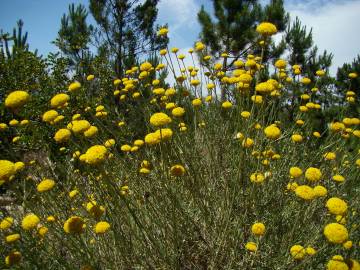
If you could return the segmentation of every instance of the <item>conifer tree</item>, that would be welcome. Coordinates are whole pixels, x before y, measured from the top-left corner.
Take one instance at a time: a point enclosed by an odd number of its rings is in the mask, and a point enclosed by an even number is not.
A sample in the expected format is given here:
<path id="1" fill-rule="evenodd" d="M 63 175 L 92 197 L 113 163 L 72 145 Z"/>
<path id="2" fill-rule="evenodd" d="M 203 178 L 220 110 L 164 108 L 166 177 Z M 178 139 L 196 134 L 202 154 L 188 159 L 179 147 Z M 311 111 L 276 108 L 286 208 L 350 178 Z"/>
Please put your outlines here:
<path id="1" fill-rule="evenodd" d="M 157 6 L 159 0 L 148 0 L 144 1 L 136 0 L 90 0 L 90 10 L 98 25 L 97 34 L 97 39 L 101 46 L 106 46 L 113 56 L 113 61 L 116 74 L 121 77 L 125 69 L 129 68 L 135 64 L 137 59 L 145 52 L 153 51 L 164 47 L 169 40 L 157 38 L 155 22 L 158 13 Z"/>
<path id="2" fill-rule="evenodd" d="M 349 116 L 357 117 L 360 113 L 360 103 L 359 99 L 360 95 L 360 55 L 358 55 L 353 61 L 352 63 L 344 63 L 343 66 L 338 68 L 336 78 L 337 76 L 337 80 L 338 93 L 336 93 L 340 96 L 342 103 L 343 101 L 342 105 L 349 104 L 347 107 L 347 111 Z M 350 103 L 345 103 L 347 97 L 345 92 L 351 91 L 355 93 L 354 100 L 349 102 Z M 353 73 L 357 74 L 357 78 L 350 78 L 348 74 Z"/>
<path id="3" fill-rule="evenodd" d="M 58 36 L 54 43 L 69 60 L 69 63 L 73 69 L 74 68 L 77 75 L 83 76 L 88 73 L 90 73 L 90 62 L 92 57 L 89 48 L 89 44 L 93 27 L 87 23 L 87 19 L 88 13 L 84 5 L 80 5 L 76 6 L 72 3 L 69 7 L 68 14 L 64 14 L 61 20 L 61 26 L 58 32 Z"/>
<path id="4" fill-rule="evenodd" d="M 267 21 L 275 24 L 279 32 L 284 31 L 288 22 L 289 16 L 284 9 L 282 0 L 271 0 L 269 4 L 263 7 L 258 0 L 213 0 L 214 18 L 205 10 L 203 5 L 198 14 L 198 20 L 201 26 L 200 38 L 210 50 L 207 52 L 213 56 L 214 61 L 217 61 L 222 53 L 225 52 L 230 56 L 223 59 L 223 71 L 231 69 L 235 61 L 239 59 L 245 52 L 253 51 L 255 54 L 257 49 L 254 42 L 256 35 L 256 27 L 260 22 Z M 278 48 L 270 41 L 267 45 L 266 49 L 267 53 L 263 55 L 264 60 L 271 58 L 272 54 L 268 49 L 270 48 L 274 55 L 273 57 L 277 57 L 283 52 L 284 46 L 282 42 Z M 225 96 L 224 90 L 221 94 L 223 100 Z"/>

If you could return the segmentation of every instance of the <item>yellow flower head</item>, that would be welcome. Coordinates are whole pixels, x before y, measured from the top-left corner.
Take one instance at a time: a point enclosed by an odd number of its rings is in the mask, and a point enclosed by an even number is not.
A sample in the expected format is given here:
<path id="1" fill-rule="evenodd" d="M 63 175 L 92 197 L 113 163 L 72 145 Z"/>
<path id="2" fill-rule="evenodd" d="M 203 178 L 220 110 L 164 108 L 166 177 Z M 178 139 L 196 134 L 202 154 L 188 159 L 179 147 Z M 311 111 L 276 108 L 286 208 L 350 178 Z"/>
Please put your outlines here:
<path id="1" fill-rule="evenodd" d="M 81 86 L 80 82 L 76 82 L 78 81 L 71 83 L 68 88 L 69 91 L 72 92 L 73 92 L 81 88 Z"/>
<path id="2" fill-rule="evenodd" d="M 5 102 L 5 106 L 13 109 L 21 107 L 26 103 L 27 103 L 30 97 L 28 93 L 27 92 L 18 90 L 19 91 L 14 91 L 12 92 L 6 97 Z"/>
<path id="3" fill-rule="evenodd" d="M 85 228 L 85 224 L 82 218 L 78 216 L 73 216 L 71 217 L 65 221 L 63 228 L 66 233 L 73 234 L 78 234 L 83 232 Z"/>
<path id="4" fill-rule="evenodd" d="M 69 140 L 71 136 L 71 132 L 67 129 L 60 129 L 55 133 L 54 138 L 54 140 L 58 143 L 63 143 L 69 141 Z"/>
<path id="5" fill-rule="evenodd" d="M 275 125 L 271 125 L 267 127 L 264 130 L 265 136 L 270 139 L 277 139 L 281 136 L 281 132 L 279 128 Z"/>
<path id="6" fill-rule="evenodd" d="M 185 168 L 181 165 L 177 164 L 177 165 L 172 166 L 170 170 L 171 175 L 178 177 L 183 176 L 185 173 Z"/>
<path id="7" fill-rule="evenodd" d="M 36 228 L 40 221 L 39 217 L 34 214 L 27 214 L 23 219 L 21 225 L 24 230 L 30 230 Z"/>
<path id="8" fill-rule="evenodd" d="M 150 124 L 157 127 L 159 126 L 163 126 L 168 124 L 171 123 L 171 119 L 167 114 L 163 113 L 156 113 L 152 115 L 150 119 Z"/>
<path id="9" fill-rule="evenodd" d="M 269 36 L 273 35 L 277 33 L 277 29 L 275 25 L 269 22 L 262 22 L 257 26 L 256 31 L 260 34 L 264 36 Z"/>
<path id="10" fill-rule="evenodd" d="M 248 251 L 255 252 L 257 251 L 257 246 L 255 242 L 247 242 L 245 245 L 245 247 Z"/>
<path id="11" fill-rule="evenodd" d="M 17 241 L 21 238 L 20 234 L 16 233 L 17 234 L 12 234 L 5 237 L 5 241 L 8 243 L 12 243 Z"/>
<path id="12" fill-rule="evenodd" d="M 332 243 L 339 244 L 341 244 L 345 242 L 348 238 L 348 231 L 345 226 L 342 225 L 338 223 L 329 223 L 331 224 L 327 224 L 324 229 L 324 234 L 328 241 Z"/>
<path id="13" fill-rule="evenodd" d="M 60 108 L 66 106 L 67 103 L 70 99 L 69 95 L 63 93 L 59 93 L 61 94 L 58 94 L 53 97 L 52 98 L 50 102 L 52 108 Z"/>
<path id="14" fill-rule="evenodd" d="M 266 227 L 265 226 L 263 223 L 254 223 L 251 228 L 252 233 L 257 236 L 261 236 L 265 234 Z"/>
<path id="15" fill-rule="evenodd" d="M 315 194 L 314 190 L 310 186 L 304 185 L 299 185 L 295 190 L 295 195 L 305 200 L 311 200 L 315 198 Z"/>
<path id="16" fill-rule="evenodd" d="M 320 170 L 320 169 L 312 167 L 311 167 L 307 169 L 305 173 L 305 177 L 308 181 L 312 182 L 316 182 L 320 180 L 322 178 L 322 174 Z"/>
<path id="17" fill-rule="evenodd" d="M 55 185 L 55 181 L 50 179 L 45 179 L 41 181 L 37 186 L 37 191 L 40 192 L 44 192 L 52 189 Z"/>
<path id="18" fill-rule="evenodd" d="M 91 165 L 95 165 L 100 163 L 104 161 L 106 157 L 107 152 L 107 148 L 105 146 L 101 145 L 94 145 L 96 146 L 92 146 L 86 151 L 85 156 L 85 162 Z"/>
<path id="19" fill-rule="evenodd" d="M 344 215 L 346 212 L 348 207 L 346 202 L 345 201 L 341 199 L 336 197 L 333 197 L 327 200 L 329 201 L 326 202 L 326 206 L 330 213 L 336 215 Z"/>
<path id="20" fill-rule="evenodd" d="M 16 165 L 12 162 L 7 160 L 0 160 L 0 182 L 1 180 L 5 181 L 7 180 L 16 173 L 15 166 Z"/>
<path id="21" fill-rule="evenodd" d="M 293 258 L 297 260 L 300 260 L 304 258 L 306 254 L 306 251 L 304 247 L 300 245 L 293 245 L 290 249 L 290 253 Z"/>
<path id="22" fill-rule="evenodd" d="M 110 224 L 109 223 L 104 221 L 102 221 L 98 222 L 95 226 L 95 229 L 94 230 L 96 234 L 103 234 L 107 232 L 110 228 Z"/>
<path id="23" fill-rule="evenodd" d="M 289 171 L 290 176 L 295 177 L 293 178 L 297 178 L 301 176 L 303 172 L 302 172 L 301 168 L 297 167 L 291 167 Z"/>
<path id="24" fill-rule="evenodd" d="M 15 220 L 11 217 L 6 217 L 2 219 L 0 223 L 0 230 L 5 230 L 9 229 L 12 225 L 14 221 Z"/>

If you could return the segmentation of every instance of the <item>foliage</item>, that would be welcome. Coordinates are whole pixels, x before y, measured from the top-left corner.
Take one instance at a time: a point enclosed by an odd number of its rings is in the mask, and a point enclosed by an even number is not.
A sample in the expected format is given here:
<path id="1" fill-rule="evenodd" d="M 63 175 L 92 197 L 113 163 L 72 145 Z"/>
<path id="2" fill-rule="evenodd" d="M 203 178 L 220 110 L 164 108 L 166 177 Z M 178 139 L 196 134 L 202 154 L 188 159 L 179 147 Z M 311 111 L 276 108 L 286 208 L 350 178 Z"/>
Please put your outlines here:
<path id="1" fill-rule="evenodd" d="M 90 0 L 90 10 L 99 27 L 97 35 L 97 39 L 101 46 L 105 46 L 111 54 L 116 74 L 120 77 L 123 75 L 123 71 L 132 67 L 140 56 L 146 52 L 152 51 L 164 47 L 167 43 L 166 39 L 159 39 L 156 35 L 155 22 L 157 15 L 157 7 L 158 0 L 149 0 L 143 1 L 135 0 L 104 0 L 102 1 Z"/>

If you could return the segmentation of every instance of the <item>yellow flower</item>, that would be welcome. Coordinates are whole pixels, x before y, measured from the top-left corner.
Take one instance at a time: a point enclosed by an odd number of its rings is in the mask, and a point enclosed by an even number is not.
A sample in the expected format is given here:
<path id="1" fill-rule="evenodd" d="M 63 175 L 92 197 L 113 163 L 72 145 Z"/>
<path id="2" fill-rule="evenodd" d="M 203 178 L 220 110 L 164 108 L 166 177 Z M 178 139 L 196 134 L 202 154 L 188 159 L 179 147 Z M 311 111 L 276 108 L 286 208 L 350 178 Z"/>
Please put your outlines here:
<path id="1" fill-rule="evenodd" d="M 273 35 L 277 33 L 277 29 L 275 25 L 269 22 L 262 22 L 257 26 L 256 31 L 260 34 L 264 36 L 269 36 Z"/>
<path id="2" fill-rule="evenodd" d="M 177 107 L 173 109 L 172 110 L 172 115 L 175 117 L 181 117 L 185 114 L 185 110 L 181 107 Z"/>
<path id="3" fill-rule="evenodd" d="M 165 141 L 171 139 L 171 138 L 173 134 L 172 130 L 168 128 L 163 128 L 165 129 L 159 129 L 154 132 L 155 136 L 160 140 L 164 140 Z"/>
<path id="4" fill-rule="evenodd" d="M 349 73 L 348 76 L 349 78 L 354 79 L 358 77 L 358 74 L 355 72 L 351 72 L 353 73 Z"/>
<path id="5" fill-rule="evenodd" d="M 41 226 L 38 230 L 39 235 L 42 237 L 44 237 L 48 231 L 48 228 L 44 226 Z"/>
<path id="6" fill-rule="evenodd" d="M 257 251 L 257 246 L 255 242 L 247 242 L 245 246 L 245 247 L 248 251 L 255 252 Z"/>
<path id="7" fill-rule="evenodd" d="M 348 240 L 348 242 L 347 240 L 344 244 L 343 242 L 343 247 L 347 250 L 351 249 L 353 245 L 353 242 Z"/>
<path id="8" fill-rule="evenodd" d="M 170 170 L 171 175 L 178 177 L 183 176 L 185 173 L 185 168 L 181 165 L 177 164 L 177 165 L 172 166 Z"/>
<path id="9" fill-rule="evenodd" d="M 80 82 L 76 82 L 78 81 L 71 83 L 68 88 L 69 91 L 72 92 L 73 92 L 81 88 L 81 86 Z"/>
<path id="10" fill-rule="evenodd" d="M 122 150 L 120 151 L 126 152 L 130 152 L 131 150 L 131 146 L 127 144 L 123 145 L 122 145 L 120 149 Z"/>
<path id="11" fill-rule="evenodd" d="M 296 143 L 302 142 L 303 141 L 303 137 L 301 135 L 297 134 L 293 134 L 291 137 L 292 141 Z"/>
<path id="12" fill-rule="evenodd" d="M 107 152 L 107 148 L 105 146 L 101 145 L 94 145 L 96 146 L 92 146 L 86 151 L 85 156 L 85 162 L 91 165 L 95 165 L 100 163 L 104 161 L 106 157 Z"/>
<path id="13" fill-rule="evenodd" d="M 78 216 L 73 216 L 66 220 L 63 226 L 63 228 L 66 233 L 75 234 L 81 233 L 83 232 L 85 228 L 85 224 L 82 218 Z"/>
<path id="14" fill-rule="evenodd" d="M 19 121 L 15 119 L 12 119 L 9 123 L 10 126 L 17 126 L 19 123 Z"/>
<path id="15" fill-rule="evenodd" d="M 327 270 L 349 270 L 349 268 L 347 264 L 344 261 L 343 257 L 339 255 L 335 255 L 328 263 L 327 266 Z"/>
<path id="16" fill-rule="evenodd" d="M 198 107 L 201 106 L 202 103 L 201 99 L 197 98 L 197 99 L 192 100 L 192 104 L 194 107 Z"/>
<path id="17" fill-rule="evenodd" d="M 287 63 L 286 61 L 282 59 L 278 59 L 275 63 L 275 67 L 279 69 L 284 69 L 286 67 Z"/>
<path id="18" fill-rule="evenodd" d="M 172 122 L 171 118 L 166 114 L 164 113 L 156 113 L 152 115 L 150 119 L 150 124 L 157 127 L 160 126 L 166 125 Z"/>
<path id="19" fill-rule="evenodd" d="M 242 146 L 246 148 L 251 148 L 249 147 L 253 146 L 254 142 L 251 138 L 245 138 L 244 140 L 243 138 L 242 145 Z"/>
<path id="20" fill-rule="evenodd" d="M 342 175 L 336 174 L 338 175 L 334 175 L 332 178 L 335 182 L 339 182 L 340 183 L 345 181 L 345 179 Z"/>
<path id="21" fill-rule="evenodd" d="M 335 132 L 339 132 L 345 129 L 345 125 L 343 123 L 339 122 L 333 122 L 335 123 L 331 123 L 330 128 L 331 131 Z"/>
<path id="22" fill-rule="evenodd" d="M 80 192 L 76 189 L 73 190 L 68 193 L 70 194 L 68 194 L 71 199 L 75 197 L 75 196 Z"/>
<path id="23" fill-rule="evenodd" d="M 256 183 L 260 183 L 264 182 L 265 178 L 265 176 L 261 173 L 253 173 L 252 175 L 251 173 L 250 180 L 251 182 Z"/>
<path id="24" fill-rule="evenodd" d="M 275 89 L 273 84 L 269 82 L 264 82 L 257 84 L 255 88 L 256 92 L 263 93 L 269 93 L 273 91 Z"/>
<path id="25" fill-rule="evenodd" d="M 321 77 L 325 75 L 325 71 L 323 70 L 317 70 L 316 73 L 317 76 Z"/>
<path id="26" fill-rule="evenodd" d="M 12 251 L 9 255 L 7 255 L 5 259 L 5 263 L 7 266 L 11 266 L 18 263 L 18 261 L 19 263 L 22 257 L 20 252 L 16 251 Z"/>
<path id="27" fill-rule="evenodd" d="M 263 97 L 260 95 L 253 95 L 252 97 L 251 95 L 251 99 L 254 103 L 258 104 L 261 104 L 263 101 Z"/>
<path id="28" fill-rule="evenodd" d="M 301 79 L 301 83 L 305 85 L 307 85 L 311 83 L 311 80 L 309 78 L 305 77 Z"/>
<path id="29" fill-rule="evenodd" d="M 341 199 L 336 197 L 333 197 L 327 200 L 329 201 L 326 202 L 326 206 L 330 213 L 336 215 L 344 215 L 346 212 L 348 207 L 346 202 L 345 201 Z"/>
<path id="30" fill-rule="evenodd" d="M 300 245 L 293 245 L 290 249 L 290 253 L 293 258 L 297 260 L 300 260 L 304 258 L 306 254 L 306 251 L 304 247 Z"/>
<path id="31" fill-rule="evenodd" d="M 37 191 L 40 192 L 44 192 L 52 189 L 55 185 L 55 181 L 50 179 L 45 179 L 41 181 L 37 186 Z"/>
<path id="32" fill-rule="evenodd" d="M 110 224 L 109 223 L 104 221 L 102 221 L 98 222 L 95 226 L 95 229 L 94 230 L 96 234 L 103 234 L 107 232 L 110 228 Z"/>
<path id="33" fill-rule="evenodd" d="M 15 242 L 21 238 L 20 234 L 12 234 L 10 235 L 9 235 L 5 237 L 5 241 L 8 243 L 12 243 Z"/>
<path id="34" fill-rule="evenodd" d="M 52 98 L 50 102 L 52 108 L 60 108 L 66 106 L 68 101 L 70 100 L 70 98 L 67 94 L 61 93 L 62 94 L 58 94 L 53 97 Z"/>
<path id="35" fill-rule="evenodd" d="M 205 47 L 205 45 L 201 42 L 199 41 L 195 43 L 195 49 L 196 51 L 200 51 L 204 49 Z"/>
<path id="36" fill-rule="evenodd" d="M 315 182 L 319 181 L 322 177 L 322 173 L 321 172 L 318 168 L 311 167 L 307 169 L 305 173 L 305 177 L 307 180 L 311 182 Z"/>
<path id="37" fill-rule="evenodd" d="M 40 221 L 39 217 L 34 214 L 28 214 L 22 219 L 22 223 L 21 225 L 24 230 L 30 230 L 36 228 Z"/>
<path id="38" fill-rule="evenodd" d="M 54 138 L 54 140 L 58 143 L 63 143 L 69 141 L 69 140 L 71 136 L 71 132 L 67 129 L 60 129 L 55 133 Z"/>
<path id="39" fill-rule="evenodd" d="M 313 189 L 309 186 L 305 185 L 299 185 L 295 190 L 295 195 L 305 200 L 310 200 L 314 199 L 315 195 L 315 193 Z"/>
<path id="40" fill-rule="evenodd" d="M 144 139 L 145 143 L 149 145 L 153 145 L 159 143 L 160 143 L 160 138 L 156 135 L 158 134 L 152 133 L 150 133 L 146 135 Z"/>
<path id="41" fill-rule="evenodd" d="M 94 136 L 98 133 L 98 128 L 95 126 L 90 126 L 83 134 L 85 137 L 90 138 Z"/>
<path id="42" fill-rule="evenodd" d="M 265 234 L 266 227 L 265 226 L 263 223 L 254 223 L 251 228 L 252 233 L 257 236 L 261 236 Z"/>
<path id="43" fill-rule="evenodd" d="M 317 137 L 318 138 L 322 137 L 321 136 L 321 134 L 320 133 L 315 131 L 314 133 L 313 131 L 313 136 Z"/>
<path id="44" fill-rule="evenodd" d="M 250 115 L 250 112 L 246 111 L 242 111 L 241 114 L 242 117 L 246 119 L 250 117 L 251 113 Z"/>
<path id="45" fill-rule="evenodd" d="M 264 132 L 267 138 L 272 139 L 277 139 L 281 136 L 281 132 L 279 128 L 275 125 L 271 125 L 269 126 L 264 129 Z"/>
<path id="46" fill-rule="evenodd" d="M 115 140 L 113 139 L 108 139 L 110 140 L 106 140 L 104 144 L 105 146 L 109 148 L 110 147 L 114 145 L 115 145 Z"/>
<path id="47" fill-rule="evenodd" d="M 91 74 L 89 75 L 88 75 L 86 79 L 88 80 L 86 81 L 92 81 L 95 77 L 95 76 Z"/>
<path id="48" fill-rule="evenodd" d="M 291 177 L 297 178 L 301 176 L 303 172 L 302 171 L 299 167 L 291 167 L 289 171 L 290 176 L 293 176 Z"/>
<path id="49" fill-rule="evenodd" d="M 225 109 L 230 109 L 232 107 L 232 103 L 228 101 L 226 101 L 222 103 L 222 108 Z"/>
<path id="50" fill-rule="evenodd" d="M 14 221 L 15 220 L 11 217 L 5 217 L 0 223 L 0 230 L 5 230 L 9 229 L 12 225 Z"/>
<path id="51" fill-rule="evenodd" d="M 314 192 L 316 197 L 325 197 L 327 194 L 327 189 L 324 187 L 320 185 L 316 186 L 313 189 Z"/>
<path id="52" fill-rule="evenodd" d="M 327 224 L 324 229 L 324 234 L 328 241 L 332 243 L 339 244 L 341 244 L 345 242 L 348 238 L 348 232 L 345 226 L 342 225 L 338 223 L 329 223 L 331 224 Z"/>
<path id="53" fill-rule="evenodd" d="M 50 110 L 46 112 L 42 115 L 42 120 L 45 122 L 50 122 L 54 121 L 57 116 L 59 115 L 57 111 L 53 110 Z"/>
<path id="54" fill-rule="evenodd" d="M 323 155 L 323 156 L 325 160 L 332 160 L 336 159 L 336 154 L 333 152 L 328 152 Z"/>
<path id="55" fill-rule="evenodd" d="M 27 92 L 18 90 L 19 91 L 14 91 L 12 92 L 6 97 L 5 102 L 5 106 L 13 109 L 18 108 L 22 106 L 26 103 L 27 103 L 30 97 L 28 93 Z"/>
<path id="56" fill-rule="evenodd" d="M 148 62 L 145 62 L 141 64 L 140 67 L 140 71 L 150 71 L 152 68 L 152 64 Z"/>
<path id="57" fill-rule="evenodd" d="M 67 126 L 76 134 L 78 134 L 83 133 L 91 127 L 91 124 L 86 120 L 74 120 Z"/>
<path id="58" fill-rule="evenodd" d="M 16 173 L 15 166 L 16 165 L 12 162 L 7 160 L 0 160 L 0 180 L 6 181 L 7 180 Z"/>
<path id="59" fill-rule="evenodd" d="M 310 247 L 310 246 L 305 249 L 306 254 L 312 256 L 316 254 L 316 250 L 312 247 Z"/>

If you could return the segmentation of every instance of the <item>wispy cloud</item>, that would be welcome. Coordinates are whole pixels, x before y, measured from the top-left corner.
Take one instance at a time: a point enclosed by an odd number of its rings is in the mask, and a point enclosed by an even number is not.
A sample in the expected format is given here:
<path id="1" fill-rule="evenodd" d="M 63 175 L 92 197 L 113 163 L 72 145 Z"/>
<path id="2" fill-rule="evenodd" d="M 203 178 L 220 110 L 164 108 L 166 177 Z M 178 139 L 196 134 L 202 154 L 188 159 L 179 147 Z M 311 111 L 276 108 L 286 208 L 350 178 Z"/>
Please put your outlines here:
<path id="1" fill-rule="evenodd" d="M 321 51 L 326 50 L 334 54 L 333 65 L 331 69 L 331 73 L 335 74 L 337 67 L 342 65 L 345 62 L 351 62 L 354 57 L 358 54 L 360 54 L 360 35 L 358 35 L 358 27 L 360 24 L 360 18 L 359 14 L 360 8 L 360 1 L 332 0 L 328 1 L 320 0 L 308 0 L 304 1 L 297 0 L 295 1 L 286 1 L 286 8 L 289 12 L 292 18 L 299 17 L 303 24 L 313 29 L 313 36 L 314 44 L 318 46 Z"/>

